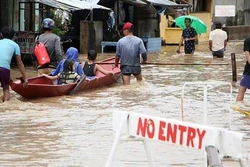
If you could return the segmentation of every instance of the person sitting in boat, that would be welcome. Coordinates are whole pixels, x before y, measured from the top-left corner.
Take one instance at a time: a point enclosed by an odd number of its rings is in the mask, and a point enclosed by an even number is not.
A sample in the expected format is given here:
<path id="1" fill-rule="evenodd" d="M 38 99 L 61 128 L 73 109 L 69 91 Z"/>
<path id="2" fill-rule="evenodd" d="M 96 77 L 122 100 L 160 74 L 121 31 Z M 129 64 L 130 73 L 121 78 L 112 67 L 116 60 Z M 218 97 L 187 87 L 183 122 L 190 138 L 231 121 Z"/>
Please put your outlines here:
<path id="1" fill-rule="evenodd" d="M 42 29 L 43 33 L 37 37 L 36 36 L 35 43 L 40 42 L 44 43 L 45 46 L 47 51 L 50 58 L 50 63 L 49 63 L 42 65 L 38 65 L 37 70 L 38 68 L 38 75 L 45 73 L 49 75 L 50 74 L 52 70 L 56 68 L 58 64 L 62 59 L 61 41 L 60 37 L 57 35 L 53 33 L 53 31 L 55 27 L 55 21 L 50 18 L 45 18 L 42 22 Z"/>
<path id="2" fill-rule="evenodd" d="M 75 63 L 74 61 L 70 59 L 66 59 L 63 66 L 64 67 L 63 72 L 62 72 L 55 76 L 52 76 L 45 74 L 42 75 L 52 80 L 56 80 L 56 79 L 60 80 L 60 83 L 65 84 L 73 83 L 78 81 L 79 80 L 81 76 L 76 73 L 75 70 L 76 66 L 75 68 Z"/>
<path id="3" fill-rule="evenodd" d="M 97 52 L 94 50 L 89 50 L 87 59 L 89 60 L 85 62 L 82 62 L 82 64 L 83 70 L 85 75 L 89 77 L 94 76 L 95 76 L 97 71 L 99 71 L 104 74 L 106 75 L 110 74 L 114 74 L 113 73 L 112 71 L 108 71 L 104 69 L 99 65 L 95 63 L 97 56 Z"/>
<path id="4" fill-rule="evenodd" d="M 82 76 L 84 74 L 83 71 L 82 67 L 79 62 L 79 57 L 78 59 L 79 55 L 78 51 L 75 47 L 71 47 L 67 49 L 66 54 L 66 59 L 65 59 L 61 60 L 56 69 L 52 70 L 51 75 L 54 76 L 58 75 L 59 73 L 63 72 L 63 68 L 65 60 L 68 59 L 70 59 L 74 61 L 75 63 L 75 67 L 76 65 L 75 71 L 78 75 Z"/>

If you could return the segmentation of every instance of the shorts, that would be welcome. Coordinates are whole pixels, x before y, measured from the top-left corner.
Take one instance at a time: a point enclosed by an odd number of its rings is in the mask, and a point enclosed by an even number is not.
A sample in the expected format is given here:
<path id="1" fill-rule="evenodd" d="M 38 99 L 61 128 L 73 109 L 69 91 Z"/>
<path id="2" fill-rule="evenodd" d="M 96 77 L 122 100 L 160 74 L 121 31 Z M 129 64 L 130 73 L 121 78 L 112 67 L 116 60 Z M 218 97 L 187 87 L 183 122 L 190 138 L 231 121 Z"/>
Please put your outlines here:
<path id="1" fill-rule="evenodd" d="M 184 50 L 185 54 L 193 54 L 195 49 L 195 46 L 194 48 L 190 47 L 189 48 L 185 48 Z"/>
<path id="2" fill-rule="evenodd" d="M 216 51 L 212 51 L 212 55 L 218 57 L 218 58 L 222 58 L 224 56 L 224 52 L 225 50 L 223 47 L 223 49 Z"/>
<path id="3" fill-rule="evenodd" d="M 240 82 L 240 86 L 244 87 L 248 89 L 250 89 L 250 75 L 244 75 L 243 73 L 243 75 Z"/>
<path id="4" fill-rule="evenodd" d="M 141 72 L 141 67 L 139 66 L 130 66 L 124 65 L 126 66 L 121 66 L 121 71 L 123 75 L 131 75 L 131 74 L 135 75 L 139 75 Z"/>
<path id="5" fill-rule="evenodd" d="M 1 87 L 4 87 L 9 86 L 10 80 L 10 70 L 3 68 L 0 67 L 0 79 Z"/>

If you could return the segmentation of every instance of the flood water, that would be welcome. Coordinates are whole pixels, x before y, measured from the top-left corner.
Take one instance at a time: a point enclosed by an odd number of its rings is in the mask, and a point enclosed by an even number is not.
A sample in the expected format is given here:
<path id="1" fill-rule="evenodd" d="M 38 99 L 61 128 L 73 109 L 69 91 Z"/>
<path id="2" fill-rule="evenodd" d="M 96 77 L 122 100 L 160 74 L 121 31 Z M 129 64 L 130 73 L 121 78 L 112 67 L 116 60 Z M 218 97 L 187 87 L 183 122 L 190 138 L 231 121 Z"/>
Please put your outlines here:
<path id="1" fill-rule="evenodd" d="M 177 46 L 163 46 L 161 53 L 149 54 L 149 62 L 172 63 L 207 63 L 208 65 L 144 65 L 142 69 L 144 79 L 143 83 L 138 84 L 133 77 L 131 86 L 123 86 L 121 81 L 112 86 L 80 93 L 73 96 L 66 96 L 28 100 L 21 97 L 11 90 L 11 101 L 0 105 L 0 166 L 70 166 L 93 167 L 104 167 L 108 158 L 114 138 L 112 128 L 112 112 L 120 111 L 136 112 L 164 118 L 181 120 L 181 95 L 183 84 L 189 82 L 205 81 L 211 83 L 222 81 L 224 85 L 208 84 L 208 124 L 213 126 L 227 128 L 231 125 L 231 129 L 245 134 L 243 145 L 246 166 L 250 166 L 250 118 L 232 110 L 232 122 L 229 121 L 230 111 L 230 88 L 227 84 L 232 82 L 231 53 L 236 53 L 238 81 L 233 90 L 233 103 L 238 91 L 238 87 L 245 61 L 242 49 L 244 44 L 240 42 L 230 42 L 224 59 L 213 59 L 209 51 L 207 42 L 198 45 L 195 55 L 189 56 L 179 55 L 175 53 Z M 157 167 L 204 167 L 204 152 L 160 142 L 150 141 L 149 144 L 152 149 L 152 154 Z M 145 167 L 149 165 L 142 142 L 121 141 L 113 165 L 115 167 Z M 185 120 L 194 123 L 203 123 L 203 88 L 199 85 L 187 86 L 185 90 L 184 109 Z M 27 67 L 28 76 L 36 75 L 35 67 Z M 20 76 L 18 71 L 14 66 L 11 74 L 13 78 Z M 111 54 L 99 55 L 99 59 L 108 58 Z M 249 90 L 244 97 L 246 101 L 250 99 Z M 229 65 L 209 65 L 211 63 L 220 63 Z M 85 60 L 84 55 L 80 60 Z"/>

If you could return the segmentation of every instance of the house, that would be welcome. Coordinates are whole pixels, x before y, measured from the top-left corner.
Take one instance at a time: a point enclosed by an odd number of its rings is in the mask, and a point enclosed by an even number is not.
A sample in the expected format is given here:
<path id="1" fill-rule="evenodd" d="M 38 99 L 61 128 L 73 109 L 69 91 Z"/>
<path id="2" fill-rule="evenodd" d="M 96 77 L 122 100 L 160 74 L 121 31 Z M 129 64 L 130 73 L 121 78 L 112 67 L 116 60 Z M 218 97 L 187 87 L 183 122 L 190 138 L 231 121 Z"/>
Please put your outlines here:
<path id="1" fill-rule="evenodd" d="M 135 26 L 135 30 L 134 32 L 137 36 L 142 38 L 143 39 L 145 44 L 148 51 L 160 51 L 161 49 L 161 45 L 163 37 L 161 34 L 162 29 L 161 22 L 162 18 L 161 17 L 161 13 L 163 13 L 166 9 L 167 8 L 178 8 L 191 6 L 188 4 L 178 4 L 172 1 L 168 0 L 120 0 L 118 1 L 122 4 L 123 8 L 120 9 L 121 12 L 115 12 L 121 15 L 125 10 L 125 17 L 120 16 L 116 18 L 122 19 L 123 17 L 123 20 L 118 20 L 119 22 L 122 21 L 123 23 L 127 21 L 133 22 Z M 109 6 L 111 8 L 115 11 L 117 11 L 113 8 Z M 122 29 L 120 25 L 118 29 Z M 121 25 L 123 24 L 118 24 Z"/>
<path id="2" fill-rule="evenodd" d="M 248 30 L 250 23 L 250 0 L 186 0 L 186 2 L 192 5 L 193 7 L 189 9 L 189 15 L 193 15 L 198 17 L 206 23 L 207 27 L 207 33 L 199 36 L 199 41 L 208 41 L 208 36 L 210 32 L 213 28 L 213 22 L 219 21 L 224 25 L 223 29 L 228 32 L 229 40 L 241 40 L 248 36 Z M 161 36 L 165 42 L 165 43 L 170 44 L 178 44 L 180 35 L 181 35 L 181 30 L 177 28 L 168 26 L 170 22 L 171 23 L 174 18 L 167 18 L 163 14 L 161 17 Z M 180 8 L 176 8 L 174 12 L 177 16 L 179 14 Z M 183 0 L 172 0 L 179 3 L 184 2 Z"/>
<path id="3" fill-rule="evenodd" d="M 213 21 L 219 21 L 226 26 L 230 26 L 245 25 L 249 25 L 250 21 L 249 19 L 250 15 L 249 16 L 250 12 L 249 10 L 250 8 L 250 1 L 248 0 L 217 0 L 213 2 L 213 8 L 212 17 Z M 231 17 L 225 16 L 216 16 L 215 12 L 216 14 L 215 7 L 218 6 L 234 6 L 235 8 L 235 16 L 229 16 Z"/>
<path id="4" fill-rule="evenodd" d="M 223 29 L 228 32 L 228 39 L 231 40 L 242 40 L 246 38 L 249 34 L 250 16 L 250 1 L 248 0 L 216 0 L 215 2 L 214 0 L 213 11 L 213 21 L 219 21 L 224 25 Z"/>
<path id="5" fill-rule="evenodd" d="M 168 14 L 174 16 L 180 14 L 185 9 L 187 9 L 189 13 L 202 19 L 206 23 L 208 32 L 199 36 L 199 41 L 204 41 L 208 40 L 208 36 L 212 22 L 213 14 L 213 8 L 214 0 L 171 0 L 115 0 L 101 0 L 97 3 L 103 7 L 109 8 L 119 15 L 115 21 L 119 23 L 115 27 L 112 33 L 107 32 L 107 22 L 109 10 L 100 11 L 99 9 L 92 10 L 95 12 L 86 11 L 83 6 L 72 7 L 72 6 L 68 4 L 68 0 L 57 2 L 49 0 L 8 0 L 10 1 L 0 0 L 0 6 L 1 10 L 0 17 L 0 28 L 5 25 L 11 25 L 16 31 L 25 32 L 31 32 L 40 33 L 40 28 L 41 20 L 49 14 L 51 7 L 59 8 L 70 12 L 75 11 L 76 19 L 72 20 L 75 25 L 73 36 L 65 36 L 61 38 L 64 40 L 70 38 L 80 41 L 80 20 L 91 21 L 102 21 L 102 32 L 99 27 L 97 32 L 99 37 L 98 41 L 95 45 L 100 51 L 100 41 L 117 41 L 119 38 L 119 31 L 121 28 L 122 23 L 128 21 L 133 22 L 136 28 L 135 30 L 135 34 L 143 39 L 146 44 L 149 40 L 154 38 L 157 43 L 156 47 L 159 51 L 159 39 L 164 41 L 168 44 L 174 43 L 174 44 L 178 43 L 181 33 L 181 29 L 169 26 L 170 18 L 167 18 L 164 12 L 172 12 L 175 14 Z M 7 16 L 6 13 L 10 13 Z"/>
<path id="6" fill-rule="evenodd" d="M 178 44 L 182 33 L 182 29 L 179 28 L 174 26 L 170 26 L 174 23 L 175 18 L 181 15 L 187 14 L 195 16 L 201 19 L 207 26 L 207 32 L 206 34 L 202 34 L 198 36 L 199 41 L 207 41 L 209 37 L 209 34 L 211 30 L 212 18 L 213 0 L 188 0 L 190 1 L 185 1 L 186 3 L 190 5 L 191 6 L 185 7 L 177 7 L 170 10 L 168 10 L 168 12 L 163 15 L 161 15 L 161 21 L 160 25 L 161 29 L 161 36 L 167 45 L 168 44 Z M 183 3 L 183 0 L 179 0 L 178 3 Z"/>

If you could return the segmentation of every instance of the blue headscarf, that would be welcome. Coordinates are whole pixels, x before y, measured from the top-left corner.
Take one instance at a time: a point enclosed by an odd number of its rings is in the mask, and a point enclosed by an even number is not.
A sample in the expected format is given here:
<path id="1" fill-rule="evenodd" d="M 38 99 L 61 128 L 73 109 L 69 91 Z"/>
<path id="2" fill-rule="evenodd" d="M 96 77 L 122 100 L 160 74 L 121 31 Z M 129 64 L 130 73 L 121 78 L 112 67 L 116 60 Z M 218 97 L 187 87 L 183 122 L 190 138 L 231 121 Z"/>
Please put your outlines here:
<path id="1" fill-rule="evenodd" d="M 71 47 L 67 50 L 66 55 L 66 59 L 63 59 L 58 65 L 56 69 L 52 70 L 51 75 L 52 73 L 52 76 L 58 75 L 59 73 L 63 72 L 63 67 L 65 60 L 68 59 L 70 59 L 74 61 L 75 63 L 76 68 L 75 69 L 75 73 L 76 71 L 78 75 L 82 76 L 84 74 L 83 71 L 83 70 L 80 64 L 79 65 L 79 61 L 78 56 L 79 58 L 78 50 L 76 48 L 72 47 Z"/>
<path id="2" fill-rule="evenodd" d="M 66 59 L 70 59 L 76 62 L 80 61 L 78 59 L 78 50 L 76 48 L 72 47 L 71 47 L 67 50 L 66 55 Z"/>

